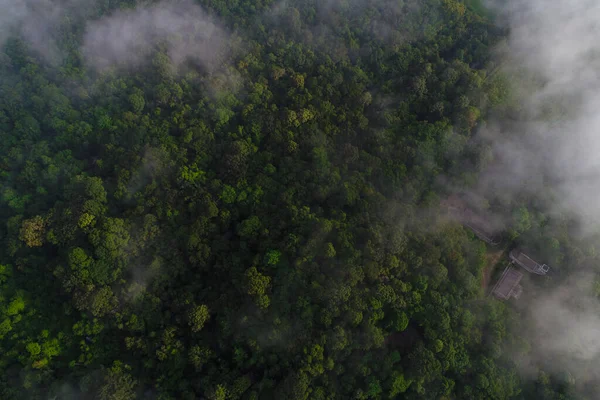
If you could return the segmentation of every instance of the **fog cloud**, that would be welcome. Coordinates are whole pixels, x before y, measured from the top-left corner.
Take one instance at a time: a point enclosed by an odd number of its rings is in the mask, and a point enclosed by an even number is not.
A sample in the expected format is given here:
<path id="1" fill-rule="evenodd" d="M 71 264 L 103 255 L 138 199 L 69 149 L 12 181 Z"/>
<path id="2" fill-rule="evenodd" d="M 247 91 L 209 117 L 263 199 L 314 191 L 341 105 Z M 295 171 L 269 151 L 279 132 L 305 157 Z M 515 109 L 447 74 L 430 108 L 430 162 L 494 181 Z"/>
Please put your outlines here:
<path id="1" fill-rule="evenodd" d="M 511 83 L 514 96 L 508 113 L 502 113 L 502 118 L 492 118 L 478 136 L 493 149 L 494 161 L 483 173 L 475 191 L 490 199 L 513 200 L 523 195 L 533 196 L 547 214 L 565 215 L 578 221 L 583 235 L 589 237 L 600 228 L 600 203 L 597 199 L 600 192 L 600 93 L 600 2 L 587 0 L 518 0 L 492 4 L 511 30 L 502 52 L 503 66 L 501 70 Z M 559 374 L 572 373 L 580 392 L 598 398 L 600 392 L 594 388 L 600 377 L 591 366 L 597 364 L 600 354 L 600 304 L 592 286 L 594 272 L 585 273 L 569 259 L 572 277 L 554 289 L 546 289 L 516 302 L 523 312 L 522 325 L 515 334 L 525 336 L 532 345 L 530 366 Z"/>
<path id="2" fill-rule="evenodd" d="M 600 372 L 596 367 L 600 357 L 600 304 L 597 297 L 593 292 L 594 278 L 591 273 L 577 273 L 557 287 L 550 290 L 536 290 L 529 284 L 522 298 L 515 304 L 522 312 L 519 325 L 513 333 L 531 344 L 529 352 L 525 354 L 518 350 L 507 354 L 518 364 L 524 379 L 536 379 L 539 375 L 539 370 L 552 374 L 559 380 L 564 379 L 574 386 L 575 392 L 584 398 L 597 399 L 600 395 L 600 388 L 596 385 L 600 380 Z"/>
<path id="3" fill-rule="evenodd" d="M 191 0 L 164 1 L 139 6 L 134 9 L 117 10 L 98 19 L 89 19 L 107 10 L 106 4 L 93 0 L 0 0 L 0 47 L 12 35 L 20 35 L 32 50 L 54 65 L 59 64 L 65 57 L 65 46 L 80 46 L 88 66 L 97 69 L 109 67 L 137 67 L 146 62 L 154 50 L 161 49 L 169 56 L 172 67 L 178 68 L 190 61 L 210 72 L 214 70 L 231 49 L 230 34 L 211 16 Z M 83 40 L 80 44 L 75 28 L 79 23 L 84 30 Z M 80 21 L 87 21 L 84 26 Z"/>
<path id="4" fill-rule="evenodd" d="M 150 54 L 158 47 L 162 47 L 176 68 L 190 61 L 210 72 L 217 68 L 229 49 L 229 34 L 210 16 L 190 0 L 180 1 L 165 1 L 149 6 L 141 6 L 131 10 L 119 11 L 88 24 L 84 37 L 82 51 L 89 65 L 100 69 L 113 66 L 122 67 L 136 67 L 147 61 Z"/>
<path id="5" fill-rule="evenodd" d="M 497 161 L 483 176 L 480 182 L 480 191 L 493 197 L 496 192 L 512 197 L 522 193 L 541 195 L 549 210 L 578 218 L 586 231 L 595 230 L 600 222 L 600 203 L 595 199 L 600 190 L 600 117 L 597 112 L 600 102 L 600 43 L 597 39 L 600 31 L 600 3 L 587 0 L 566 1 L 520 0 L 504 11 L 511 31 L 508 41 L 504 71 L 515 84 L 516 98 L 519 108 L 510 120 L 492 121 L 492 127 L 482 133 L 483 139 L 491 142 Z"/>
<path id="6" fill-rule="evenodd" d="M 600 355 L 600 305 L 597 298 L 591 296 L 591 281 L 589 276 L 578 275 L 560 287 L 548 294 L 540 297 L 532 303 L 529 316 L 534 328 L 537 332 L 536 341 L 537 346 L 542 353 L 553 355 L 558 355 L 564 360 L 574 360 L 583 361 L 592 360 Z"/>
<path id="7" fill-rule="evenodd" d="M 59 28 L 67 11 L 73 15 L 82 16 L 85 10 L 89 10 L 91 2 L 86 3 L 87 7 L 80 7 L 81 1 L 75 0 L 0 0 L 0 46 L 4 45 L 7 39 L 13 34 L 20 34 L 32 49 L 42 56 L 47 61 L 53 64 L 57 64 L 63 58 L 58 46 L 60 33 Z"/>

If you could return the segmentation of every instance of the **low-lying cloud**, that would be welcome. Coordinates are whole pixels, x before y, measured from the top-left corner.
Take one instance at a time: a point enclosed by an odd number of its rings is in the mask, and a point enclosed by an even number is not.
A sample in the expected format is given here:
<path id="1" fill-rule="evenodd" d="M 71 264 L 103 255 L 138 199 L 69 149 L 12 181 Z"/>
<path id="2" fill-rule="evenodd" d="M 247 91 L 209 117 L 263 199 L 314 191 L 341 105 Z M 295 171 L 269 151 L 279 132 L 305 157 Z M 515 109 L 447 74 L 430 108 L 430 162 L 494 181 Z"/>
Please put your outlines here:
<path id="1" fill-rule="evenodd" d="M 600 44 L 597 39 L 600 31 L 600 3 L 588 0 L 564 1 L 520 0 L 503 9 L 510 28 L 504 71 L 516 83 L 516 101 L 520 107 L 511 120 L 493 121 L 491 129 L 483 132 L 483 139 L 491 142 L 498 163 L 480 179 L 479 190 L 491 197 L 501 192 L 509 196 L 516 196 L 520 193 L 539 194 L 549 210 L 578 218 L 586 232 L 598 229 L 600 221 L 600 203 L 595 199 L 600 190 L 600 115 L 597 111 L 600 104 Z"/>
<path id="2" fill-rule="evenodd" d="M 479 132 L 479 138 L 493 149 L 494 161 L 481 176 L 474 190 L 489 199 L 511 200 L 534 197 L 546 214 L 566 216 L 579 222 L 582 239 L 600 231 L 600 139 L 600 56 L 600 3 L 592 0 L 516 0 L 508 3 L 496 1 L 492 6 L 510 28 L 510 34 L 502 52 L 503 72 L 512 83 L 511 111 L 489 121 L 488 126 Z M 531 361 L 522 372 L 531 373 L 529 367 L 559 374 L 572 374 L 580 394 L 598 398 L 600 392 L 595 388 L 600 376 L 591 368 L 600 358 L 600 305 L 592 284 L 596 273 L 588 262 L 585 273 L 573 260 L 566 259 L 571 277 L 556 288 L 547 288 L 516 302 L 523 312 L 520 330 L 515 334 L 527 337 L 532 346 L 529 356 Z"/>
<path id="3" fill-rule="evenodd" d="M 210 72 L 219 66 L 229 49 L 229 34 L 217 23 L 215 19 L 190 0 L 164 1 L 148 6 L 142 6 L 129 10 L 121 10 L 95 21 L 88 23 L 84 37 L 82 51 L 89 65 L 101 69 L 108 67 L 136 67 L 147 61 L 150 54 L 158 48 L 162 47 L 175 67 L 181 66 L 188 61 L 192 62 Z"/>
<path id="4" fill-rule="evenodd" d="M 20 36 L 32 50 L 52 65 L 59 65 L 67 57 L 66 47 L 73 46 L 81 51 L 88 66 L 94 69 L 103 69 L 108 67 L 135 68 L 149 61 L 149 57 L 157 48 L 168 55 L 171 67 L 178 68 L 189 62 L 209 72 L 214 71 L 223 59 L 230 54 L 232 45 L 231 36 L 216 19 L 191 0 L 163 1 L 140 5 L 135 8 L 116 10 L 95 20 L 95 14 L 107 12 L 108 8 L 96 0 L 0 0 L 0 48 L 13 35 Z M 83 38 L 77 36 L 83 30 Z"/>
<path id="5" fill-rule="evenodd" d="M 26 41 L 31 48 L 52 64 L 58 64 L 63 56 L 58 46 L 60 34 L 59 29 L 66 12 L 81 17 L 84 9 L 89 9 L 90 2 L 86 3 L 88 7 L 81 8 L 81 0 L 0 0 L 0 47 L 4 45 L 6 41 L 11 35 L 18 34 Z"/>

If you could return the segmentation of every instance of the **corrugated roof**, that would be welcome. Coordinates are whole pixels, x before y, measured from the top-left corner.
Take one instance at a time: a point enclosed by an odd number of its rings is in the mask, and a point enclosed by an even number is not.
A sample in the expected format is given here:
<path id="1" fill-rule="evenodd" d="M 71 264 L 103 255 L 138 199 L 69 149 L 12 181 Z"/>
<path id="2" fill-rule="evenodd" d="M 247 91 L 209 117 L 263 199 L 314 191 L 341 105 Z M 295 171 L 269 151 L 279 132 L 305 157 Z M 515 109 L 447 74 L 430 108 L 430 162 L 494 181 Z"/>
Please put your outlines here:
<path id="1" fill-rule="evenodd" d="M 519 284 L 523 276 L 523 274 L 510 266 L 508 266 L 505 270 L 503 274 L 492 292 L 498 297 L 504 299 L 508 299 L 511 297 L 517 297 L 521 294 L 522 290 Z"/>
<path id="2" fill-rule="evenodd" d="M 547 274 L 549 267 L 545 265 L 541 265 L 521 251 L 517 249 L 513 249 L 509 255 L 512 260 L 525 269 L 530 272 L 538 274 Z"/>

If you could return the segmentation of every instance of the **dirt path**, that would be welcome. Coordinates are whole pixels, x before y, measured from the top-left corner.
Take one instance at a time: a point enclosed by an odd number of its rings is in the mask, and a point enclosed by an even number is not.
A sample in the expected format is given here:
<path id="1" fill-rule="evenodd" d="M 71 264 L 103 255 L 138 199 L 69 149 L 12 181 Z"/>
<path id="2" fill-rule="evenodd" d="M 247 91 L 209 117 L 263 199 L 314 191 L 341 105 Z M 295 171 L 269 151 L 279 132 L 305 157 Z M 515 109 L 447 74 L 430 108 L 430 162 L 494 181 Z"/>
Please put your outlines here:
<path id="1" fill-rule="evenodd" d="M 482 279 L 481 286 L 484 292 L 485 293 L 490 283 L 492 274 L 494 268 L 500 260 L 506 250 L 502 249 L 496 251 L 486 253 L 486 265 L 482 272 Z"/>

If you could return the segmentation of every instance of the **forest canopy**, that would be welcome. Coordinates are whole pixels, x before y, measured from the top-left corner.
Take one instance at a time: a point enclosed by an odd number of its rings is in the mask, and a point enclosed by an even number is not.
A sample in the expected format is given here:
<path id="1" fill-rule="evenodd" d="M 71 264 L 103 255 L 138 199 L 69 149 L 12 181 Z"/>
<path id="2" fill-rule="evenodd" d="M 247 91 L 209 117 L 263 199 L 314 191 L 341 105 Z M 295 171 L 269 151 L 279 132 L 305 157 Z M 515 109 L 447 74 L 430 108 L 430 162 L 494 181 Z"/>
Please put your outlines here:
<path id="1" fill-rule="evenodd" d="M 535 383 L 522 380 L 513 359 L 502 351 L 505 346 L 527 348 L 526 340 L 510 333 L 515 314 L 503 303 L 485 298 L 481 278 L 487 262 L 485 244 L 458 223 L 442 223 L 439 202 L 454 188 L 467 188 L 489 161 L 489 149 L 472 137 L 492 109 L 507 102 L 507 82 L 494 72 L 493 48 L 507 35 L 478 3 L 455 0 L 309 0 L 89 1 L 29 1 L 9 6 L 8 18 L 0 17 L 0 284 L 0 397 L 4 399 L 442 399 L 570 399 L 568 382 L 543 373 Z M 525 235 L 544 218 L 522 206 L 514 215 L 511 235 Z M 567 249 L 556 244 L 556 264 Z"/>

